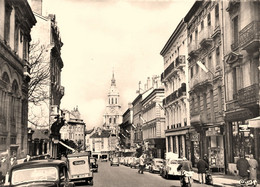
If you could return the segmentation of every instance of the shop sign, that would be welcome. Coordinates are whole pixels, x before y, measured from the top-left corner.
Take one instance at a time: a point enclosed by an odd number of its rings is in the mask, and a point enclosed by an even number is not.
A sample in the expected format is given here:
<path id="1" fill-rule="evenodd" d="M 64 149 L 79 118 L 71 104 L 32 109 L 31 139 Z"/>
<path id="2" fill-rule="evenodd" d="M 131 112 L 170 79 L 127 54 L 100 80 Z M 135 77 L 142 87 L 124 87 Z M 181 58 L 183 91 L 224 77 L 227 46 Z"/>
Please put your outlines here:
<path id="1" fill-rule="evenodd" d="M 200 139 L 199 133 L 193 133 L 191 134 L 190 135 L 190 140 L 193 141 L 199 141 Z"/>
<path id="2" fill-rule="evenodd" d="M 246 132 L 250 131 L 250 128 L 249 130 L 248 125 L 239 125 L 239 131 L 242 132 Z"/>
<path id="3" fill-rule="evenodd" d="M 206 136 L 216 136 L 221 135 L 220 131 L 220 127 L 216 127 L 214 128 L 208 128 L 210 129 L 206 131 Z"/>

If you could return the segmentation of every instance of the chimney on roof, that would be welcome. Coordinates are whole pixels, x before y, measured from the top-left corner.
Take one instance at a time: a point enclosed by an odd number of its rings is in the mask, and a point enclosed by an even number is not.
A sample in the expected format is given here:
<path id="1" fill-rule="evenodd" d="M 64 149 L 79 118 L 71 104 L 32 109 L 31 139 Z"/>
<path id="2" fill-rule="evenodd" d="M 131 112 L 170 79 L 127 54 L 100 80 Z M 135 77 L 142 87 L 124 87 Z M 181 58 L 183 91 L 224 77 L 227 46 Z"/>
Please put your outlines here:
<path id="1" fill-rule="evenodd" d="M 31 5 L 32 11 L 38 13 L 36 14 L 42 15 L 42 0 L 31 0 Z"/>

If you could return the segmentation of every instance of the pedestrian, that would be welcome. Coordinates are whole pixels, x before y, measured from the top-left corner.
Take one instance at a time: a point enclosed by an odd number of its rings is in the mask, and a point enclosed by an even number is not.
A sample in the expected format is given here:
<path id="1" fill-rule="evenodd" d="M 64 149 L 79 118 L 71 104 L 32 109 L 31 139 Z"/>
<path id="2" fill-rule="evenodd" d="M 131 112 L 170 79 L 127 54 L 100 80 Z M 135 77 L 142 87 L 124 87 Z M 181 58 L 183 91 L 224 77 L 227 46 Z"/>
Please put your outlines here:
<path id="1" fill-rule="evenodd" d="M 6 179 L 6 177 L 8 174 L 9 169 L 10 165 L 8 158 L 8 156 L 3 156 L 1 160 L 1 164 L 2 174 L 2 178 L 1 176 L 2 180 L 2 183 L 5 183 Z"/>
<path id="2" fill-rule="evenodd" d="M 24 159 L 24 163 L 25 162 L 31 161 L 31 157 L 28 153 L 26 156 L 26 159 Z"/>
<path id="3" fill-rule="evenodd" d="M 202 184 L 206 183 L 206 176 L 205 178 L 206 174 L 206 169 L 209 169 L 209 166 L 205 160 L 200 158 L 197 164 L 198 174 L 199 178 L 199 182 Z"/>
<path id="4" fill-rule="evenodd" d="M 255 160 L 253 154 L 252 154 L 248 157 L 250 158 L 248 162 L 249 164 L 250 178 L 252 180 L 257 180 L 257 173 L 258 163 L 256 159 Z"/>
<path id="5" fill-rule="evenodd" d="M 183 156 L 183 160 L 182 163 L 178 166 L 177 170 L 180 171 L 178 170 L 188 171 L 192 171 L 192 165 L 190 161 L 186 159 L 188 158 L 184 157 Z"/>
<path id="6" fill-rule="evenodd" d="M 245 159 L 243 154 L 240 154 L 240 157 L 237 161 L 236 166 L 239 172 L 239 176 L 242 178 L 248 178 L 249 167 L 250 167 L 249 163 L 247 159 Z"/>
<path id="7" fill-rule="evenodd" d="M 205 154 L 203 158 L 203 159 L 209 166 L 209 160 L 207 156 L 207 154 Z"/>
<path id="8" fill-rule="evenodd" d="M 138 173 L 143 174 L 144 168 L 144 159 L 145 159 L 143 154 L 142 154 L 139 159 L 139 168 Z"/>

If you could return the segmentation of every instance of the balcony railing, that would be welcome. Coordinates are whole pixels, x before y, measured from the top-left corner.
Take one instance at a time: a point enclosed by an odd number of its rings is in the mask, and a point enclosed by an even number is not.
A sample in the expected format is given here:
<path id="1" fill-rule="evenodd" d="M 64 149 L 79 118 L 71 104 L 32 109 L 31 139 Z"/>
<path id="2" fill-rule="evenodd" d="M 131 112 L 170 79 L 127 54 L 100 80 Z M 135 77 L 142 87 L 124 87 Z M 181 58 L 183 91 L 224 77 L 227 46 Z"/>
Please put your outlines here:
<path id="1" fill-rule="evenodd" d="M 189 44 L 188 45 L 188 50 L 189 56 L 193 56 L 197 54 L 197 52 L 200 47 L 196 39 L 195 41 L 193 41 Z"/>
<path id="2" fill-rule="evenodd" d="M 198 74 L 193 76 L 195 77 L 191 78 L 190 83 L 190 88 L 192 89 L 198 86 L 203 86 L 203 85 L 211 83 L 211 82 L 213 79 L 213 75 L 209 72 L 207 73 L 203 71 L 198 72 L 200 73 L 196 73 Z"/>
<path id="3" fill-rule="evenodd" d="M 252 49 L 259 50 L 254 46 L 260 42 L 260 21 L 253 21 L 245 27 L 239 32 L 239 36 L 240 46 L 242 49 Z"/>
<path id="4" fill-rule="evenodd" d="M 212 40 L 211 36 L 214 32 L 212 31 L 214 31 L 212 26 L 207 26 L 209 27 L 205 27 L 203 30 L 202 29 L 199 33 L 198 41 L 201 46 L 210 45 L 212 43 L 213 39 Z"/>
<path id="5" fill-rule="evenodd" d="M 258 84 L 254 84 L 252 85 L 239 90 L 238 93 L 237 97 L 239 105 L 239 106 L 244 107 L 250 106 L 256 104 L 257 104 L 257 103 L 259 99 L 259 88 Z"/>
<path id="6" fill-rule="evenodd" d="M 174 61 L 165 69 L 164 74 L 164 78 L 165 78 L 170 74 L 174 67 Z"/>
<path id="7" fill-rule="evenodd" d="M 163 104 L 166 105 L 172 102 L 181 97 L 186 95 L 186 84 L 184 83 L 182 83 L 182 85 L 179 89 L 174 91 L 173 93 L 168 96 L 163 100 Z"/>

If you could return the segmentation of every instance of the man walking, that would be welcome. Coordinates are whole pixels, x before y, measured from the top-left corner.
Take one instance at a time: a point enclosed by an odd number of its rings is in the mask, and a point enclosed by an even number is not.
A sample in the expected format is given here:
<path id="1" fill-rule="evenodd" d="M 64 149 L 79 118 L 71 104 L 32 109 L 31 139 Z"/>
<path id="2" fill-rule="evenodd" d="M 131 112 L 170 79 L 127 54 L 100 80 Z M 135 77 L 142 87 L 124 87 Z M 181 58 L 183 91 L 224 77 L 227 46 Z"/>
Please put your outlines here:
<path id="1" fill-rule="evenodd" d="M 139 159 L 139 168 L 138 173 L 143 174 L 144 166 L 144 155 L 142 154 Z"/>
<path id="2" fill-rule="evenodd" d="M 250 166 L 248 161 L 246 160 L 248 159 L 245 159 L 243 154 L 241 154 L 239 159 L 237 161 L 236 165 L 239 172 L 239 176 L 243 178 L 247 178 L 248 176 L 249 166 Z"/>
<path id="3" fill-rule="evenodd" d="M 199 181 L 201 184 L 206 183 L 206 179 L 205 175 L 206 173 L 206 169 L 209 169 L 209 166 L 204 159 L 199 159 L 198 163 L 197 164 L 198 173 L 199 177 Z"/>

